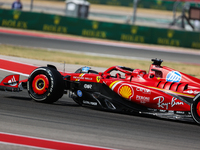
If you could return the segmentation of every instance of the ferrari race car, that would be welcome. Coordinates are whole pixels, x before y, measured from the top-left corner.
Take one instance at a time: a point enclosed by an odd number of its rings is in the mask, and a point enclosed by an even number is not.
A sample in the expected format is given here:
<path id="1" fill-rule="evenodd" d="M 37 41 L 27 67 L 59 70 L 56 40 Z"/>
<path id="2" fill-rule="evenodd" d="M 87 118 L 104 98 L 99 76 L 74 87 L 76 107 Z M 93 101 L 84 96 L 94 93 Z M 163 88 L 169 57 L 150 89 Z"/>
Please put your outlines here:
<path id="1" fill-rule="evenodd" d="M 171 119 L 185 120 L 186 121 L 193 120 L 200 125 L 200 80 L 194 77 L 164 66 L 161 66 L 162 60 L 158 59 L 152 59 L 153 63 L 151 65 L 148 73 L 144 70 L 131 68 L 120 66 L 114 66 L 109 68 L 103 72 L 92 71 L 90 67 L 83 67 L 79 69 L 74 73 L 65 73 L 57 71 L 56 67 L 52 65 L 47 65 L 47 67 L 40 67 L 35 69 L 26 80 L 19 80 L 19 75 L 10 75 L 4 78 L 0 85 L 0 90 L 18 92 L 26 89 L 32 99 L 38 102 L 52 103 L 61 98 L 64 94 L 68 93 L 73 100 L 80 105 L 100 108 L 105 110 L 122 112 L 146 114 Z"/>

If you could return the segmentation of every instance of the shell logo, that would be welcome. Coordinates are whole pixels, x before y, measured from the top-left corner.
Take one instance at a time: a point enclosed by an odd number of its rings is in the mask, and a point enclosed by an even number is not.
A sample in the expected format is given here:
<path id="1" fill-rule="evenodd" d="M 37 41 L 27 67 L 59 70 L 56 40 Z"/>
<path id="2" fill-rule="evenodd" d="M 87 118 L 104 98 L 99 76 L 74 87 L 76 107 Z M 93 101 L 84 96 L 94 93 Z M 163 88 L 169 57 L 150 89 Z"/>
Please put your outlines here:
<path id="1" fill-rule="evenodd" d="M 129 99 L 134 95 L 134 91 L 133 90 L 130 86 L 126 85 L 122 85 L 119 89 L 119 94 L 123 97 L 127 99 Z"/>

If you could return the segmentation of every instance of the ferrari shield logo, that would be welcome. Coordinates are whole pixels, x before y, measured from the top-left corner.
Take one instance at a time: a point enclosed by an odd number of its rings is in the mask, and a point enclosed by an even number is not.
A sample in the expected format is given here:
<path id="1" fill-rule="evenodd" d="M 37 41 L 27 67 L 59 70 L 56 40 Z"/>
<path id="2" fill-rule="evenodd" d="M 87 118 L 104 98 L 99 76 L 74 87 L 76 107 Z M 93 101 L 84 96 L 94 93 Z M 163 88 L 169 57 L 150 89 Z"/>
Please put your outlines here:
<path id="1" fill-rule="evenodd" d="M 96 79 L 96 80 L 99 84 L 100 80 L 100 76 L 97 76 Z"/>

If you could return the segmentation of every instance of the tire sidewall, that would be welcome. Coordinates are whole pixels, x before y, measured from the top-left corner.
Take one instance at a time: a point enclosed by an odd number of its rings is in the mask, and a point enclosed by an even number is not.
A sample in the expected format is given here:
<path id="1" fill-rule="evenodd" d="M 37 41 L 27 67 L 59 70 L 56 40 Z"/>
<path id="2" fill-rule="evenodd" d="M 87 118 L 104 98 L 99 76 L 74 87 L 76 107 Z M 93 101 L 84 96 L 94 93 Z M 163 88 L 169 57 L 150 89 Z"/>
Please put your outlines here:
<path id="1" fill-rule="evenodd" d="M 193 103 L 191 105 L 191 111 L 192 117 L 196 123 L 200 124 L 200 117 L 197 113 L 196 111 L 197 107 L 197 105 L 200 101 L 200 93 L 198 93 L 193 100 Z"/>
<path id="2" fill-rule="evenodd" d="M 27 85 L 27 89 L 29 94 L 31 98 L 38 102 L 52 103 L 56 101 L 61 97 L 62 97 L 64 88 L 63 83 L 62 77 L 58 71 L 56 69 L 47 67 L 41 67 L 36 69 L 30 74 L 30 75 L 28 79 Z M 49 83 L 49 86 L 47 90 L 44 94 L 40 95 L 36 94 L 33 90 L 32 83 L 35 77 L 40 74 L 41 74 L 45 75 L 48 79 Z"/>

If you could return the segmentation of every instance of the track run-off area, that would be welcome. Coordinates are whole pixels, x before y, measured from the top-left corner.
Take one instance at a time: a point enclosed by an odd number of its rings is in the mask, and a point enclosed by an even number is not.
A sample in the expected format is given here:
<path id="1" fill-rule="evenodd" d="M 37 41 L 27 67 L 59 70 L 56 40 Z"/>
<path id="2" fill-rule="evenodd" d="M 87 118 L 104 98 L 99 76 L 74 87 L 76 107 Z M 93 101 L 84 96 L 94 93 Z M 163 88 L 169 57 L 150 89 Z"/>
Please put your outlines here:
<path id="1" fill-rule="evenodd" d="M 158 58 L 167 61 L 182 62 L 187 63 L 200 64 L 200 59 L 199 61 L 200 54 L 200 50 L 182 48 L 170 47 L 151 45 L 129 43 L 114 41 L 109 41 L 98 39 L 87 38 L 72 36 L 66 36 L 58 34 L 53 34 L 20 30 L 16 30 L 4 28 L 0 28 L 0 44 L 7 44 L 19 46 L 24 46 L 40 48 L 44 48 L 50 50 L 60 50 L 68 52 L 77 53 L 77 52 L 92 55 L 112 57 L 130 58 L 138 60 L 146 60 L 150 61 L 153 58 Z"/>
<path id="2" fill-rule="evenodd" d="M 56 146 L 55 142 L 62 144 L 71 144 L 72 147 L 74 143 L 79 149 L 84 149 L 86 147 L 93 149 L 121 149 L 130 150 L 134 149 L 141 150 L 150 150 L 154 149 L 159 150 L 169 149 L 178 150 L 199 149 L 200 145 L 198 140 L 200 137 L 200 126 L 194 123 L 166 120 L 149 116 L 131 115 L 117 113 L 107 112 L 79 106 L 65 94 L 60 100 L 53 104 L 45 104 L 34 102 L 29 96 L 26 90 L 19 93 L 0 91 L 0 141 L 0 149 L 60 149 L 55 147 L 45 147 L 34 145 L 39 140 L 42 144 L 48 141 L 54 146 Z M 121 49 L 127 49 L 127 56 L 136 50 L 136 54 L 142 51 L 146 52 L 148 56 L 143 57 L 141 54 L 141 58 L 153 58 L 147 52 L 157 53 L 163 57 L 167 57 L 167 60 L 177 57 L 181 61 L 189 63 L 199 63 L 199 60 L 197 61 L 198 54 L 190 54 L 170 51 L 168 56 L 172 55 L 172 57 L 163 56 L 163 53 L 168 53 L 165 51 L 137 49 L 113 45 L 94 43 L 90 43 L 87 41 L 66 40 L 43 37 L 39 37 L 28 35 L 22 35 L 11 33 L 0 33 L 0 43 L 17 45 L 52 48 L 53 49 L 65 49 L 70 50 L 77 49 L 77 51 L 81 51 L 81 46 L 83 51 L 95 53 L 91 49 L 96 49 L 99 53 L 101 48 L 103 52 L 110 51 L 109 56 L 116 52 L 116 55 L 121 55 L 117 53 Z M 9 74 L 16 73 L 20 73 L 20 70 L 14 70 L 17 62 L 12 62 L 9 66 L 7 61 L 7 68 L 3 65 L 5 68 L 0 71 L 0 79 Z M 18 136 L 21 140 L 17 143 L 2 140 L 1 136 L 6 136 L 10 140 Z M 30 140 L 31 139 L 34 144 L 32 145 L 25 144 L 20 142 L 25 140 L 23 138 Z M 25 64 L 33 67 L 30 70 L 34 68 L 30 61 Z M 30 72 L 22 72 L 23 78 Z M 73 149 L 75 148 L 68 147 L 65 149 Z M 3 63 L 2 58 L 1 60 L 0 67 Z"/>

